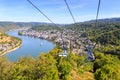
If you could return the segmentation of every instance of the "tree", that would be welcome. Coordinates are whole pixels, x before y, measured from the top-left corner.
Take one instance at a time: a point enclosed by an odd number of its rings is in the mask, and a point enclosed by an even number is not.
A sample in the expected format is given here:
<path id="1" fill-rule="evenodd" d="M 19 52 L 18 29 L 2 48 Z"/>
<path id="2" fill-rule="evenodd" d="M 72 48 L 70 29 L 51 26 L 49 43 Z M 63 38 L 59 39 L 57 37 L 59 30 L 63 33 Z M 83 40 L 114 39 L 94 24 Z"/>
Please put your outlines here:
<path id="1" fill-rule="evenodd" d="M 118 67 L 114 68 L 114 65 L 110 65 L 108 64 L 99 69 L 95 72 L 95 78 L 98 80 L 120 80 L 120 75 L 119 77 L 120 73 L 120 68 L 116 68 Z"/>
<path id="2" fill-rule="evenodd" d="M 68 62 L 70 61 L 66 61 L 68 60 L 63 57 L 61 57 L 58 62 L 58 69 L 60 77 L 60 79 L 68 80 L 67 79 L 67 77 L 70 72 L 71 72 L 72 68 L 72 65 Z"/>
<path id="3" fill-rule="evenodd" d="M 117 75 L 120 75 L 120 60 L 115 56 L 100 54 L 96 56 L 97 59 L 95 61 L 93 67 L 94 67 L 95 77 L 97 80 L 120 80 L 120 77 Z"/>
<path id="4" fill-rule="evenodd" d="M 43 55 L 45 54 L 41 54 L 37 60 L 35 64 L 34 71 L 34 73 L 35 79 L 46 80 L 58 80 L 59 76 L 58 78 L 58 71 L 56 66 L 56 62 L 53 57 L 49 54 Z"/>
<path id="5" fill-rule="evenodd" d="M 24 79 L 22 80 L 26 79 L 29 80 L 27 79 L 31 80 L 32 79 L 33 80 L 34 78 L 33 71 L 34 73 L 34 68 L 35 60 L 31 57 L 24 57 L 26 58 L 21 58 L 16 62 L 13 64 L 13 69 L 11 71 L 11 79 L 14 79 L 19 80 Z"/>
<path id="6" fill-rule="evenodd" d="M 9 80 L 11 76 L 11 72 L 10 72 L 12 69 L 12 63 L 9 63 L 5 57 L 0 57 L 0 79 L 3 80 Z"/>

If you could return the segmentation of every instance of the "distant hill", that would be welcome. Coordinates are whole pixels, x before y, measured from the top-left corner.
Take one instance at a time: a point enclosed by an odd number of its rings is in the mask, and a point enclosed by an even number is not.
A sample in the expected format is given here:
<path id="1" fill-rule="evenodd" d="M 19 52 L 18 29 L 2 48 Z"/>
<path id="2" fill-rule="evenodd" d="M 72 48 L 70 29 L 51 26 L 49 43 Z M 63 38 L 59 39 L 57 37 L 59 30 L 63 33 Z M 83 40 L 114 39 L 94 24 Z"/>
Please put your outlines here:
<path id="1" fill-rule="evenodd" d="M 55 25 L 51 23 L 37 22 L 11 22 L 7 21 L 9 22 L 3 21 L 1 22 L 0 23 L 0 31 L 6 31 L 11 29 L 15 29 L 21 27 L 32 27 L 41 26 L 39 27 L 46 26 L 53 26 L 56 27 L 54 26 L 64 27 L 65 25 L 65 24 L 59 24 Z M 112 23 L 120 23 L 120 18 L 108 18 L 106 19 L 99 19 L 98 22 L 103 23 L 109 23 L 107 22 Z M 85 24 L 89 25 L 87 24 L 95 23 L 95 20 L 89 20 L 91 21 L 79 22 L 78 21 L 77 25 L 80 26 L 82 25 L 83 27 L 87 25 Z M 66 23 L 66 27 L 72 27 L 75 25 L 71 24 L 67 24 Z"/>
<path id="2" fill-rule="evenodd" d="M 5 31 L 12 29 L 16 29 L 22 27 L 30 27 L 43 26 L 60 26 L 60 27 L 65 25 L 61 24 L 57 24 L 55 25 L 51 23 L 37 22 L 6 22 L 2 21 L 1 23 L 0 21 L 0 30 Z"/>
<path id="3" fill-rule="evenodd" d="M 0 30 L 3 31 L 7 31 L 12 29 L 16 29 L 22 27 L 32 27 L 33 26 L 46 24 L 47 25 L 49 23 L 45 23 L 35 22 L 0 22 Z"/>
<path id="4" fill-rule="evenodd" d="M 96 20 L 88 20 L 90 21 L 78 22 L 75 24 L 77 25 L 73 24 L 66 24 L 65 28 L 66 27 L 83 27 L 84 28 L 89 27 L 89 28 L 94 26 L 95 28 L 95 24 Z M 108 25 L 113 24 L 120 24 L 120 18 L 108 18 L 104 19 L 98 19 L 98 22 L 100 24 L 96 27 L 100 27 L 101 26 L 98 26 L 102 24 L 104 26 L 103 24 L 110 24 Z"/>
<path id="5" fill-rule="evenodd" d="M 98 22 L 112 22 L 113 23 L 120 22 L 120 18 L 107 18 L 105 19 L 99 19 Z M 83 22 L 85 23 L 91 23 L 95 22 L 95 20 L 92 20 L 88 21 Z"/>
<path id="6" fill-rule="evenodd" d="M 22 23 L 10 22 L 0 22 L 0 30 L 5 31 L 12 29 L 16 29 L 20 27 L 27 26 L 28 26 L 28 24 Z"/>

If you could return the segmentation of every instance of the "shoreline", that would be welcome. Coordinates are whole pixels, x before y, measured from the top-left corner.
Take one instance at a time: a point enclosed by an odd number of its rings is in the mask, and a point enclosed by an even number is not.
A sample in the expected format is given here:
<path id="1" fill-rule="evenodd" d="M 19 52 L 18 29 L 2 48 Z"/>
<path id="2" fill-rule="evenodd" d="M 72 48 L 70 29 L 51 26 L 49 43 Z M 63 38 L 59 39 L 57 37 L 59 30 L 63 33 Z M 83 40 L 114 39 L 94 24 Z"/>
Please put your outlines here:
<path id="1" fill-rule="evenodd" d="M 22 41 L 20 41 L 20 45 L 19 45 L 16 47 L 12 49 L 10 49 L 6 51 L 1 54 L 0 53 L 0 57 L 3 56 L 8 53 L 14 51 L 18 49 L 22 46 Z"/>

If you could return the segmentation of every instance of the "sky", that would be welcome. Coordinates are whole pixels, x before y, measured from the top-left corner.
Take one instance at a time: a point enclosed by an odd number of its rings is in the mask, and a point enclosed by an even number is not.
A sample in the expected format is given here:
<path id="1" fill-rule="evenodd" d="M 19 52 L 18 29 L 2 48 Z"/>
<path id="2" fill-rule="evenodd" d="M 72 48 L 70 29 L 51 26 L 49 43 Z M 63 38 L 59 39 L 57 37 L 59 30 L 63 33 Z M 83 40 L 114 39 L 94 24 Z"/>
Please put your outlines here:
<path id="1" fill-rule="evenodd" d="M 51 23 L 41 14 L 30 4 L 29 4 L 27 0 L 0 0 L 0 21 L 5 21 L 22 22 L 46 22 Z M 31 0 L 35 5 L 55 23 L 63 24 L 68 23 L 73 23 L 72 17 L 71 16 L 65 4 L 64 0 Z M 96 15 L 97 8 L 98 2 L 98 0 L 67 0 L 68 3 L 73 14 L 75 18 L 76 22 L 81 22 L 95 19 Z M 120 0 L 101 0 L 101 4 L 99 16 L 99 19 L 108 18 L 113 18 L 120 17 Z"/>

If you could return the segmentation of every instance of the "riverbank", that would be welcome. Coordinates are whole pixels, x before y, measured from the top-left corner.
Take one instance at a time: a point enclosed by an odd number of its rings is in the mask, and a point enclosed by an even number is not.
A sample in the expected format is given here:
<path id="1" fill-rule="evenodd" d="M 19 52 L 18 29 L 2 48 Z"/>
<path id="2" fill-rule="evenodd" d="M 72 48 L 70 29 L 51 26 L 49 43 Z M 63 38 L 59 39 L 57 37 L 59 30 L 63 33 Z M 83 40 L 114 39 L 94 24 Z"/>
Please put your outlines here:
<path id="1" fill-rule="evenodd" d="M 19 41 L 17 45 L 13 48 L 10 49 L 6 51 L 4 51 L 0 53 L 0 56 L 2 56 L 8 53 L 20 48 L 22 45 L 22 41 Z"/>

